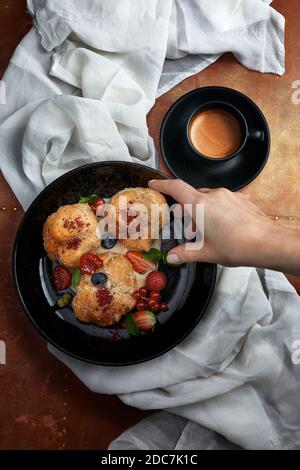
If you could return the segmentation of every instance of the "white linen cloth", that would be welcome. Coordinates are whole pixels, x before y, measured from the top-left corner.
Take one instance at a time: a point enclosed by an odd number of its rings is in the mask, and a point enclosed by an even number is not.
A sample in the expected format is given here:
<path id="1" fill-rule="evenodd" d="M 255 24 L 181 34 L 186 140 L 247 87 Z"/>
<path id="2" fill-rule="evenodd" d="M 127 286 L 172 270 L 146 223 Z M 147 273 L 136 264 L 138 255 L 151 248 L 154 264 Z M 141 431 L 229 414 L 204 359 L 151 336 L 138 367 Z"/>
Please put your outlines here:
<path id="1" fill-rule="evenodd" d="M 154 145 L 147 131 L 146 116 L 158 96 L 190 74 L 198 72 L 214 61 L 225 51 L 231 51 L 243 65 L 255 70 L 280 74 L 284 73 L 284 18 L 269 6 L 270 1 L 254 0 L 104 0 L 91 0 L 84 2 L 77 0 L 28 0 L 28 7 L 34 18 L 35 26 L 19 45 L 3 78 L 6 88 L 6 105 L 0 105 L 0 146 L 2 172 L 24 208 L 51 181 L 65 172 L 82 164 L 104 160 L 126 160 L 156 166 Z M 295 292 L 282 275 L 267 271 L 261 273 L 261 281 L 255 269 L 238 268 L 222 270 L 211 307 L 195 331 L 181 344 L 167 354 L 145 364 L 121 368 L 96 367 L 71 359 L 50 347 L 51 351 L 67 364 L 91 390 L 101 393 L 117 393 L 124 402 L 141 408 L 166 409 L 179 416 L 165 420 L 167 432 L 169 423 L 173 432 L 163 444 L 168 448 L 185 444 L 187 448 L 236 445 L 246 448 L 297 448 L 299 439 L 298 368 L 291 363 L 292 341 L 300 337 L 299 300 Z M 149 444 L 148 429 L 165 419 L 163 414 L 147 421 L 139 441 L 132 445 L 138 447 L 160 445 L 154 440 Z M 113 445 L 119 447 L 135 438 L 134 430 Z M 192 439 L 196 432 L 199 439 Z"/>
<path id="2" fill-rule="evenodd" d="M 28 7 L 34 19 L 35 27 L 24 39 L 17 49 L 3 78 L 6 86 L 6 105 L 0 105 L 0 147 L 2 172 L 22 205 L 26 209 L 34 197 L 51 181 L 65 172 L 86 163 L 104 160 L 120 160 L 135 161 L 156 167 L 155 150 L 147 129 L 146 116 L 155 101 L 156 96 L 166 91 L 187 76 L 197 72 L 216 60 L 223 52 L 232 51 L 240 62 L 251 69 L 280 74 L 284 73 L 284 18 L 263 0 L 133 0 L 28 0 Z"/>
<path id="3" fill-rule="evenodd" d="M 169 412 L 162 411 L 152 415 L 148 418 L 146 418 L 120 435 L 117 439 L 112 442 L 107 450 L 185 450 L 242 450 L 242 448 L 228 441 L 221 435 L 194 422 Z"/>
<path id="4" fill-rule="evenodd" d="M 117 394 L 126 404 L 143 409 L 164 409 L 187 420 L 179 420 L 166 413 L 161 417 L 151 417 L 120 437 L 110 448 L 161 449 L 200 449 L 212 447 L 221 448 L 238 446 L 245 449 L 300 449 L 300 299 L 295 290 L 281 273 L 250 268 L 220 268 L 217 286 L 209 309 L 193 332 L 181 343 L 167 353 L 147 363 L 125 367 L 104 367 L 89 365 L 71 358 L 49 346 L 50 351 L 66 364 L 91 390 L 98 393 Z"/>

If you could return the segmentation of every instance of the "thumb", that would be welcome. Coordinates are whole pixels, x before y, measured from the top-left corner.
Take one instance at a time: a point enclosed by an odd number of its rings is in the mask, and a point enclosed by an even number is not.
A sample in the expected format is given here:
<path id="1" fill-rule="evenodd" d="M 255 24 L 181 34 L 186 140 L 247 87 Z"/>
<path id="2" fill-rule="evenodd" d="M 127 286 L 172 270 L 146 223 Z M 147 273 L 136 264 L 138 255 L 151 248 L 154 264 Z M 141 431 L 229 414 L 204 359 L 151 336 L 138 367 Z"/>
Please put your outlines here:
<path id="1" fill-rule="evenodd" d="M 199 243 L 186 243 L 177 246 L 168 252 L 167 259 L 168 264 L 177 264 L 193 262 L 210 262 L 210 260 L 212 253 L 209 252 L 212 251 L 208 248 L 207 244 L 203 245 Z"/>

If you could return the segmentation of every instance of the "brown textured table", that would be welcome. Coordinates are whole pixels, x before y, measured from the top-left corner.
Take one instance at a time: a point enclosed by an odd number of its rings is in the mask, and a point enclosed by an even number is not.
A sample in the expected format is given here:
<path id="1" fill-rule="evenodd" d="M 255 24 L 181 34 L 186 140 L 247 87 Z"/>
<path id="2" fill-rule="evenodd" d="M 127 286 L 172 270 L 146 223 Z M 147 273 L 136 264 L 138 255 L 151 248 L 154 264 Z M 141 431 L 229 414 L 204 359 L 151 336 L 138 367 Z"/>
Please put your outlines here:
<path id="1" fill-rule="evenodd" d="M 0 365 L 0 449 L 105 449 L 109 442 L 129 426 L 148 414 L 124 405 L 115 397 L 97 395 L 90 392 L 60 363 L 47 352 L 46 345 L 25 317 L 17 300 L 11 277 L 11 259 L 12 241 L 23 213 L 12 192 L 2 177 L 0 183 L 0 254 L 1 264 L 0 319 L 0 340 L 5 341 L 7 349 L 7 365 Z M 158 100 L 149 117 L 149 129 L 157 144 L 160 125 L 165 113 L 173 101 L 186 92 L 197 87 L 207 85 L 223 85 L 235 88 L 249 95 L 263 110 L 270 124 L 273 144 L 269 162 L 261 175 L 245 189 L 256 203 L 279 223 L 286 223 L 295 227 L 300 226 L 300 134 L 297 119 L 300 107 L 291 103 L 292 82 L 300 78 L 300 64 L 299 35 L 300 13 L 297 0 L 276 0 L 273 5 L 287 17 L 287 70 L 284 78 L 251 72 L 240 66 L 230 54 L 223 56 L 218 62 L 199 74 L 186 80 Z M 1 77 L 17 44 L 31 27 L 30 17 L 26 13 L 26 0 L 2 0 L 0 4 L 0 73 Z M 299 279 L 292 278 L 293 283 L 300 288 Z M 161 168 L 166 171 L 165 165 L 161 164 Z"/>

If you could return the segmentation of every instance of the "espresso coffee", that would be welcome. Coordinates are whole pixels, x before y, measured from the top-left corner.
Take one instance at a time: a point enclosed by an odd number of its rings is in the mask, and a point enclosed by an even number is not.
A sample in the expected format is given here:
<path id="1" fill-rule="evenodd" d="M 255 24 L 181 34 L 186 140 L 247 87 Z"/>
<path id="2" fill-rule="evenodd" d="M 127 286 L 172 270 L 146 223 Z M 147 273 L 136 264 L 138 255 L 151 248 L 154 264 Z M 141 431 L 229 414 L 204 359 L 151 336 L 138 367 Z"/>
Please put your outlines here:
<path id="1" fill-rule="evenodd" d="M 223 158 L 231 155 L 237 151 L 241 146 L 243 142 L 243 132 L 242 127 L 238 119 L 233 114 L 223 109 L 214 108 L 201 111 L 192 119 L 189 128 L 189 134 L 190 140 L 197 151 L 206 156 L 212 158 Z"/>

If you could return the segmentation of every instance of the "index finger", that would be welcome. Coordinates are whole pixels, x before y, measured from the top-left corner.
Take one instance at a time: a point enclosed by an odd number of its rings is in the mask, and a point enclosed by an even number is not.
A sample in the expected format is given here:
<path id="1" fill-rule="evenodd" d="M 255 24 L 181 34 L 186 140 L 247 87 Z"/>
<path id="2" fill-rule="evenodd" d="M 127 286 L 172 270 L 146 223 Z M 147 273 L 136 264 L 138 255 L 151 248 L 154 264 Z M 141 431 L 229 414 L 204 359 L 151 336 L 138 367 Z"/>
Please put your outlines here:
<path id="1" fill-rule="evenodd" d="M 188 184 L 181 180 L 177 179 L 170 180 L 166 179 L 167 180 L 150 180 L 147 185 L 152 189 L 170 196 L 174 198 L 173 199 L 181 204 L 195 203 L 197 200 L 199 203 L 199 198 L 201 198 L 201 194 L 194 188 Z"/>

